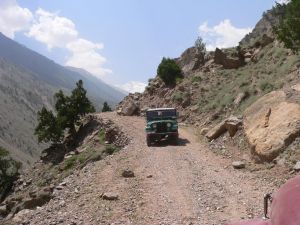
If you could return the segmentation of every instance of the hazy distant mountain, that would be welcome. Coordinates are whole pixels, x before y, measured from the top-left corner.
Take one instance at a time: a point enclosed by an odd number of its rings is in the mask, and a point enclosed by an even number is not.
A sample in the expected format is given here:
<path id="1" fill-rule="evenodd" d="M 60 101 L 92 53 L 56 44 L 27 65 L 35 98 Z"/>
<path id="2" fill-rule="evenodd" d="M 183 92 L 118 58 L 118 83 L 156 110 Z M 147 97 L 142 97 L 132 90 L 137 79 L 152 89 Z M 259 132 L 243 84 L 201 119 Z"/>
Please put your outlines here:
<path id="1" fill-rule="evenodd" d="M 113 105 L 120 102 L 128 93 L 122 91 L 117 88 L 111 86 L 101 80 L 97 78 L 87 71 L 83 69 L 79 68 L 71 67 L 65 67 L 68 69 L 74 72 L 76 72 L 83 76 L 86 80 L 90 81 L 91 82 L 86 82 L 85 87 L 92 93 L 99 93 L 100 89 L 101 91 L 101 97 L 110 104 Z M 97 84 L 95 85 L 89 85 L 91 84 Z"/>
<path id="2" fill-rule="evenodd" d="M 80 79 L 84 81 L 84 86 L 87 90 L 89 97 L 98 109 L 102 107 L 104 101 L 107 101 L 112 107 L 121 100 L 125 95 L 120 91 L 112 87 L 83 70 L 72 68 L 66 68 L 43 56 L 27 48 L 8 38 L 0 33 L 0 145 L 8 149 L 14 157 L 24 162 L 32 162 L 37 159 L 40 152 L 46 145 L 38 145 L 37 141 L 33 134 L 34 128 L 36 125 L 37 112 L 44 105 L 51 109 L 53 104 L 53 94 L 60 89 L 68 93 L 75 87 L 75 83 Z"/>

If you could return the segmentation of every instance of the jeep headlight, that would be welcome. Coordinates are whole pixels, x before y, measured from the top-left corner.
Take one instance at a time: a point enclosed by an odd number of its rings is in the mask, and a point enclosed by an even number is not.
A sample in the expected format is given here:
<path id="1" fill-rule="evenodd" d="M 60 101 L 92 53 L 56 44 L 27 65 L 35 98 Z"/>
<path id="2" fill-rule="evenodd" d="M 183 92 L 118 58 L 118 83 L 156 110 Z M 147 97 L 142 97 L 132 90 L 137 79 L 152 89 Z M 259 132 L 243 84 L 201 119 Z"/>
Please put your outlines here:
<path id="1" fill-rule="evenodd" d="M 167 123 L 167 127 L 169 128 L 173 125 L 171 123 Z"/>
<path id="2" fill-rule="evenodd" d="M 153 128 L 157 128 L 157 124 L 154 123 L 152 126 Z"/>

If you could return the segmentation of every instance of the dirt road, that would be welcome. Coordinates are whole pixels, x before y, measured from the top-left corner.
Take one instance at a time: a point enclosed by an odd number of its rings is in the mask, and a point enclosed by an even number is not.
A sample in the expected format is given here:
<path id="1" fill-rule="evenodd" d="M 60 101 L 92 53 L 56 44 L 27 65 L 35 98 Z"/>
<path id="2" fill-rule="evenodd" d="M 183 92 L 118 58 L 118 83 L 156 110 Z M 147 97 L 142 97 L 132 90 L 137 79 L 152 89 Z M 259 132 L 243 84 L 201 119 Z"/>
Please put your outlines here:
<path id="1" fill-rule="evenodd" d="M 113 113 L 98 115 L 112 120 L 121 127 L 132 139 L 131 143 L 123 150 L 105 159 L 89 165 L 87 167 L 66 179 L 66 187 L 57 194 L 55 198 L 46 205 L 31 214 L 30 224 L 44 224 L 42 220 L 48 224 L 61 218 L 60 224 L 102 224 L 169 225 L 184 224 L 215 225 L 222 224 L 226 221 L 262 215 L 262 200 L 263 194 L 271 189 L 269 181 L 257 179 L 253 174 L 246 170 L 234 170 L 231 165 L 231 160 L 214 154 L 208 149 L 200 144 L 192 132 L 187 128 L 180 128 L 180 144 L 176 146 L 163 145 L 150 147 L 146 147 L 144 129 L 145 123 L 143 118 L 137 117 L 121 117 Z M 102 192 L 113 192 L 119 194 L 119 201 L 106 201 L 101 198 Z M 120 175 L 124 169 L 129 169 L 135 172 L 135 178 L 124 178 Z"/>

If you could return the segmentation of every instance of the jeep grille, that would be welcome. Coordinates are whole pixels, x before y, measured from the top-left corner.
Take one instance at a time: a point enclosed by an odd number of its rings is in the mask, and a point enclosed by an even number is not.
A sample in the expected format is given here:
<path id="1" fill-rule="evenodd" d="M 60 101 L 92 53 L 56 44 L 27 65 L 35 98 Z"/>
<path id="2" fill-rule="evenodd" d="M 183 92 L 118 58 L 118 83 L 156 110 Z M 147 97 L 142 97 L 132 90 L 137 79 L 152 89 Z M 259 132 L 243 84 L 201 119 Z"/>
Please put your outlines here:
<path id="1" fill-rule="evenodd" d="M 163 132 L 167 132 L 167 123 L 157 123 L 157 132 L 162 133 Z"/>

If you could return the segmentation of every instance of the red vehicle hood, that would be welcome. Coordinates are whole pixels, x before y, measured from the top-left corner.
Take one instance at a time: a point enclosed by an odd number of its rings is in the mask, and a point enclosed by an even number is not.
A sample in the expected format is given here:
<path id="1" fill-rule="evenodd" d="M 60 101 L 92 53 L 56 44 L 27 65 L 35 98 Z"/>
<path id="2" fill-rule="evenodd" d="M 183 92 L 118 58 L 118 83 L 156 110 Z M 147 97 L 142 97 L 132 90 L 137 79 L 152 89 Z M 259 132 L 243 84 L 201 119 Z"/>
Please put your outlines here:
<path id="1" fill-rule="evenodd" d="M 226 225 L 272 225 L 268 222 L 270 221 L 266 221 L 261 219 L 256 219 L 252 220 L 246 221 L 234 223 L 223 224 Z"/>
<path id="2" fill-rule="evenodd" d="M 271 225 L 299 225 L 300 223 L 300 176 L 291 179 L 286 182 L 276 193 L 273 197 L 273 200 L 271 206 L 271 216 L 270 214 Z"/>
<path id="3" fill-rule="evenodd" d="M 271 207 L 270 220 L 267 221 L 263 220 L 253 220 L 235 223 L 224 224 L 227 225 L 300 225 L 300 176 L 295 177 L 289 180 L 283 185 L 280 188 L 273 196 Z"/>

